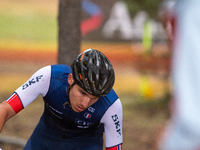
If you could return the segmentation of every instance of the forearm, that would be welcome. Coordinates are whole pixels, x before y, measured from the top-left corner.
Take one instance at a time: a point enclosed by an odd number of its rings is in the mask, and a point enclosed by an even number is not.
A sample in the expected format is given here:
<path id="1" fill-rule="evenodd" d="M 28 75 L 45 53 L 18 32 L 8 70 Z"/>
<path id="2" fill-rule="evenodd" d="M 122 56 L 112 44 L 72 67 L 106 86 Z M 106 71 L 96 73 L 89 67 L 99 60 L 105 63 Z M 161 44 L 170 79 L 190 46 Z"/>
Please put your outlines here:
<path id="1" fill-rule="evenodd" d="M 5 101 L 1 103 L 0 106 L 0 134 L 2 130 L 4 125 L 8 119 L 15 115 L 15 112 L 14 111 L 6 101 Z"/>
<path id="2" fill-rule="evenodd" d="M 7 115 L 3 112 L 1 106 L 0 109 L 0 134 L 2 130 L 4 125 L 7 120 Z"/>

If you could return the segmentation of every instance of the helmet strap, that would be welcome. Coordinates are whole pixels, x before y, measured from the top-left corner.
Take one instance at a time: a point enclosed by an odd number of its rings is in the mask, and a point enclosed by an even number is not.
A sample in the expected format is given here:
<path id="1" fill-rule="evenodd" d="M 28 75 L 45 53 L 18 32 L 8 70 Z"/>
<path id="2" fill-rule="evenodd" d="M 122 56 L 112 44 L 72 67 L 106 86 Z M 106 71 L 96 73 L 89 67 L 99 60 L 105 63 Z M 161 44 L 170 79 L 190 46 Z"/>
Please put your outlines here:
<path id="1" fill-rule="evenodd" d="M 69 85 L 68 86 L 67 94 L 69 95 L 69 92 L 71 89 L 75 84 L 75 81 L 73 84 Z"/>
<path id="2" fill-rule="evenodd" d="M 72 85 L 68 85 L 67 89 L 68 87 L 67 93 L 69 96 L 69 92 L 71 88 L 75 85 L 75 81 Z M 64 103 L 63 106 L 65 109 L 65 105 L 68 104 L 69 104 L 69 106 L 72 110 L 71 104 L 69 99 L 69 102 Z"/>

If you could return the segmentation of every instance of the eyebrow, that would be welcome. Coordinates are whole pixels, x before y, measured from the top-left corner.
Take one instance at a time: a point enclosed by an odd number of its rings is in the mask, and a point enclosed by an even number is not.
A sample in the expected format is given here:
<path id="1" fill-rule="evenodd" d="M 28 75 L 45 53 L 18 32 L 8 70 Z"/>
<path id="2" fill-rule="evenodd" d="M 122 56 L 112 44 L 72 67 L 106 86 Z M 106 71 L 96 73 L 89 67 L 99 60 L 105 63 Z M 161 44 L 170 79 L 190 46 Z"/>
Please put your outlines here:
<path id="1" fill-rule="evenodd" d="M 84 90 L 85 89 L 80 88 L 79 87 L 79 91 L 87 95 L 89 94 Z"/>

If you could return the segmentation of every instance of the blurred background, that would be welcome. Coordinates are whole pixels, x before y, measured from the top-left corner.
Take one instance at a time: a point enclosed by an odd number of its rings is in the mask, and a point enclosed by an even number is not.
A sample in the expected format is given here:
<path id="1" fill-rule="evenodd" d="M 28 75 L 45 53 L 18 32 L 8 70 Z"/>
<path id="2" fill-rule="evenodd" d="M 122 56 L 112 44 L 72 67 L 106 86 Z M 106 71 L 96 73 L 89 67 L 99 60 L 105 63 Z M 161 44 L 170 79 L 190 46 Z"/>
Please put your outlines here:
<path id="1" fill-rule="evenodd" d="M 82 5 L 81 28 L 82 33 L 81 46 L 81 52 L 89 48 L 93 48 L 102 51 L 111 61 L 114 67 L 116 74 L 116 80 L 114 88 L 122 102 L 123 108 L 123 135 L 124 139 L 123 150 L 156 150 L 156 143 L 164 125 L 169 117 L 168 106 L 172 88 L 170 82 L 170 51 L 166 34 L 158 15 L 158 8 L 161 0 L 136 1 L 130 0 L 126 0 L 122 1 L 118 0 L 84 0 L 85 5 Z M 0 3 L 0 95 L 0 102 L 4 101 L 36 71 L 45 65 L 57 64 L 58 38 L 58 1 L 54 0 L 49 1 L 45 0 L 1 0 Z M 42 97 L 39 97 L 24 110 L 7 122 L 1 135 L 1 137 L 16 137 L 25 141 L 29 138 L 35 127 L 43 111 L 43 106 Z M 23 150 L 20 146 L 2 142 L 0 137 L 0 148 L 4 150 Z"/>

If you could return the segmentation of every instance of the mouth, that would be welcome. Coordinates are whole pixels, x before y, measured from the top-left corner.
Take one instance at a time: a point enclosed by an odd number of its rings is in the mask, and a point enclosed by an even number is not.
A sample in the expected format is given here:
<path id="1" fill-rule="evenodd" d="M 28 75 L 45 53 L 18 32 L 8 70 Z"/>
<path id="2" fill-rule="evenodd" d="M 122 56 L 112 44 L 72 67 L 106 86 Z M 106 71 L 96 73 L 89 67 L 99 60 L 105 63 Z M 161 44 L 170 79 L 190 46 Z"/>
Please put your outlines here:
<path id="1" fill-rule="evenodd" d="M 84 111 L 86 109 L 79 106 L 75 107 L 77 108 L 78 112 Z"/>

